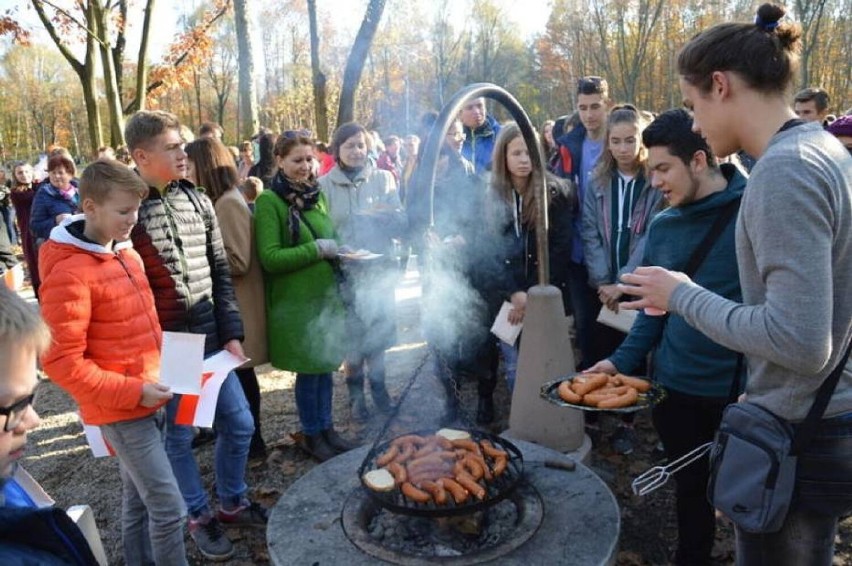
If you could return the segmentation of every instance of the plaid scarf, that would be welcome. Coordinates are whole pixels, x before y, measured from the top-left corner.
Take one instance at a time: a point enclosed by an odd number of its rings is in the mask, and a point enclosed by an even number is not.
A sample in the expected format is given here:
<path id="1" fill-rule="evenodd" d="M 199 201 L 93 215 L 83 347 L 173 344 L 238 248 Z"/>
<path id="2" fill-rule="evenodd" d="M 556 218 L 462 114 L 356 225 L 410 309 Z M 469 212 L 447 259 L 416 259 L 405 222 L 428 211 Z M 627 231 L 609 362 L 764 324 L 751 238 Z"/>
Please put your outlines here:
<path id="1" fill-rule="evenodd" d="M 316 179 L 312 177 L 305 181 L 299 182 L 286 178 L 280 170 L 273 178 L 271 184 L 272 191 L 288 204 L 289 217 L 288 219 L 292 244 L 297 244 L 300 238 L 301 212 L 315 208 L 319 200 L 320 194 L 320 188 Z"/>

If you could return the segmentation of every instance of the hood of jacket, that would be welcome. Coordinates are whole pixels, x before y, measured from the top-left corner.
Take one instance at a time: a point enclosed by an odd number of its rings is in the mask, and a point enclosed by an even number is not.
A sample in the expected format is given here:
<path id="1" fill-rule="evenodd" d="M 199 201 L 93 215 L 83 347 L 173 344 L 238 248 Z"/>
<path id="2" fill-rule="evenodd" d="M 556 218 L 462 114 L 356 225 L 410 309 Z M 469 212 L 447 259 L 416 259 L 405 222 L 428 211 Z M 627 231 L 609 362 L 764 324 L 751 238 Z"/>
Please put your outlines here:
<path id="1" fill-rule="evenodd" d="M 486 114 L 485 121 L 484 123 L 475 129 L 472 129 L 467 126 L 463 125 L 463 130 L 467 139 L 471 134 L 476 137 L 487 137 L 493 135 L 498 128 L 499 124 L 495 118 L 489 114 Z"/>
<path id="2" fill-rule="evenodd" d="M 742 197 L 747 183 L 747 178 L 737 166 L 726 163 L 720 166 L 721 171 L 728 183 L 725 189 L 711 194 L 701 199 L 680 207 L 666 209 L 666 213 L 670 215 L 678 215 L 686 218 L 700 215 L 716 210 L 731 201 Z"/>
<path id="3" fill-rule="evenodd" d="M 115 242 L 112 249 L 102 245 L 90 242 L 80 238 L 85 222 L 85 214 L 77 214 L 65 219 L 62 223 L 51 230 L 49 240 L 63 246 L 51 246 L 44 248 L 40 256 L 39 261 L 42 270 L 47 273 L 59 262 L 73 254 L 87 254 L 106 261 L 113 257 L 115 253 L 132 247 L 132 241 Z"/>
<path id="4" fill-rule="evenodd" d="M 325 176 L 331 183 L 342 188 L 347 188 L 358 187 L 369 179 L 373 174 L 375 167 L 372 162 L 368 160 L 364 167 L 351 178 L 344 172 L 340 164 L 336 164 Z"/>

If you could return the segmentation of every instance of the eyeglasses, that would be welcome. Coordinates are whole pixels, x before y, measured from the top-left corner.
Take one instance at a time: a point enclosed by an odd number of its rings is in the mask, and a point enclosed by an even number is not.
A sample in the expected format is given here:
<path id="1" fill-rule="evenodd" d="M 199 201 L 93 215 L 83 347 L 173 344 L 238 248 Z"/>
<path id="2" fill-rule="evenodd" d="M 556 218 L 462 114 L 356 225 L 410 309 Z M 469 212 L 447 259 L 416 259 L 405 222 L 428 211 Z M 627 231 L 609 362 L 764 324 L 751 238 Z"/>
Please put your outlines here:
<path id="1" fill-rule="evenodd" d="M 606 80 L 599 76 L 587 76 L 579 79 L 577 85 L 578 94 L 604 94 L 608 88 L 608 85 Z"/>
<path id="2" fill-rule="evenodd" d="M 448 132 L 446 133 L 446 137 L 456 139 L 462 139 L 466 137 L 464 132 L 462 131 L 457 131 L 455 132 Z"/>
<path id="3" fill-rule="evenodd" d="M 7 407 L 0 407 L 0 415 L 7 417 L 3 429 L 6 432 L 11 432 L 20 426 L 26 414 L 29 407 L 34 405 L 40 388 L 38 384 L 32 394 L 22 399 Z"/>
<path id="4" fill-rule="evenodd" d="M 303 129 L 298 130 L 288 130 L 284 131 L 281 135 L 287 139 L 306 138 L 312 138 L 312 134 L 311 130 Z"/>

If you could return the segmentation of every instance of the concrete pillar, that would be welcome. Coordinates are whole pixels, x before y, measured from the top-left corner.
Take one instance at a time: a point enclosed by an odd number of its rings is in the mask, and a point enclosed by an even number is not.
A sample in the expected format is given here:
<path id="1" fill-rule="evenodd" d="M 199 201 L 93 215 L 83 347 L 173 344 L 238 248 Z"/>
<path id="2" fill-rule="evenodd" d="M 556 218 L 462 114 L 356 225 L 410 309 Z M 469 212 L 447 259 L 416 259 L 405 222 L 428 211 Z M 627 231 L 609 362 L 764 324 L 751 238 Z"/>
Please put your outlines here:
<path id="1" fill-rule="evenodd" d="M 572 345 L 569 335 L 569 324 L 564 312 L 561 292 L 557 287 L 536 285 L 529 290 L 516 378 L 508 429 L 504 435 L 536 443 L 561 452 L 579 451 L 584 444 L 584 420 L 582 411 L 556 406 L 542 399 L 539 394 L 541 386 L 546 382 L 576 372 Z"/>

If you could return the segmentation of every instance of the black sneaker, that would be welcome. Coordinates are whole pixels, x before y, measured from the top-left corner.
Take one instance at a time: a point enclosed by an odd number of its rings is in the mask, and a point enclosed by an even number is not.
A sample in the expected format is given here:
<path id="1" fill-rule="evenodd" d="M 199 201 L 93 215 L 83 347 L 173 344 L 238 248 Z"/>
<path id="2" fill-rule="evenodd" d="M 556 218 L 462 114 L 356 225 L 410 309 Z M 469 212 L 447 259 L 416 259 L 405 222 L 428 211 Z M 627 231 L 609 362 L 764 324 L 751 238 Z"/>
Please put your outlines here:
<path id="1" fill-rule="evenodd" d="M 331 446 L 337 453 L 343 453 L 356 448 L 357 445 L 345 439 L 332 427 L 321 432 L 322 435 L 327 444 Z"/>
<path id="2" fill-rule="evenodd" d="M 328 460 L 336 456 L 337 452 L 325 439 L 321 433 L 314 435 L 306 435 L 302 434 L 298 442 L 298 446 L 307 452 L 312 456 L 321 462 Z"/>
<path id="3" fill-rule="evenodd" d="M 195 542 L 200 553 L 209 560 L 214 561 L 225 561 L 232 557 L 234 550 L 232 543 L 227 537 L 221 524 L 216 517 L 209 515 L 203 515 L 195 519 L 190 519 L 189 524 L 189 531 L 192 538 Z"/>
<path id="4" fill-rule="evenodd" d="M 250 446 L 249 455 L 249 460 L 258 460 L 267 458 L 268 452 L 265 443 L 261 437 L 257 435 L 252 437 Z"/>

